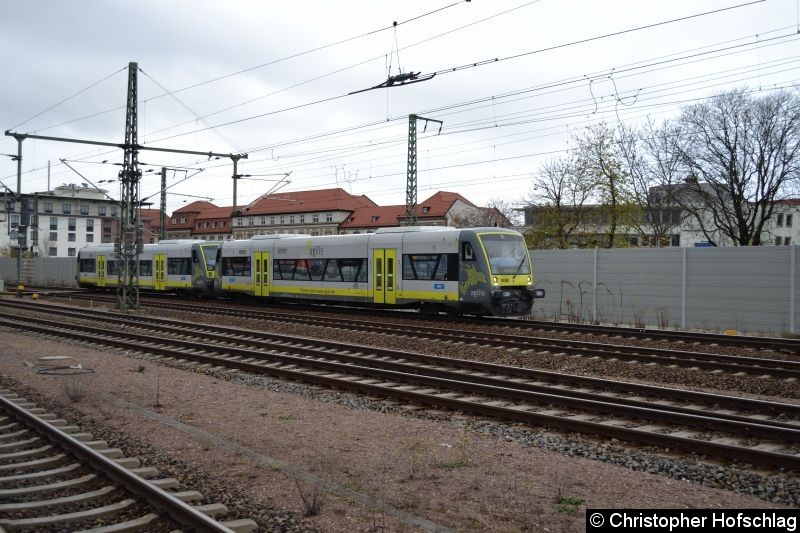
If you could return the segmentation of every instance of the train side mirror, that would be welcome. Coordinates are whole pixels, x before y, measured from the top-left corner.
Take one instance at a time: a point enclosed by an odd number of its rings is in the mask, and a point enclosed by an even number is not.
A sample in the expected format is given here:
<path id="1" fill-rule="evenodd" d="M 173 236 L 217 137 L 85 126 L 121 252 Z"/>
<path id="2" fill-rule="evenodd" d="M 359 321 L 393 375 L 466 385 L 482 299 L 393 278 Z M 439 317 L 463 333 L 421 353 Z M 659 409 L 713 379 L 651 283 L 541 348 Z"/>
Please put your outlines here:
<path id="1" fill-rule="evenodd" d="M 545 290 L 543 289 L 533 289 L 533 297 L 537 299 L 540 298 L 544 298 L 545 296 Z"/>

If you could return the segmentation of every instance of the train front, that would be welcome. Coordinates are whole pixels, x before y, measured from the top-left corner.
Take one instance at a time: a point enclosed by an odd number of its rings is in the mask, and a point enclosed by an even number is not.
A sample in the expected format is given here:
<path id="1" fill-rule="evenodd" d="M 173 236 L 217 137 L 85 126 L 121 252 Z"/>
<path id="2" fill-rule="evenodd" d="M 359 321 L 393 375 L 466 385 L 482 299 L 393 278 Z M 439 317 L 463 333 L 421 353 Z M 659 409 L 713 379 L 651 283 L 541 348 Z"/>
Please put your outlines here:
<path id="1" fill-rule="evenodd" d="M 463 304 L 474 308 L 476 304 L 489 314 L 501 316 L 520 316 L 530 314 L 533 305 L 534 297 L 544 297 L 544 291 L 540 289 L 533 290 L 533 277 L 530 260 L 523 236 L 516 231 L 497 228 L 474 229 L 474 236 L 468 235 L 462 247 L 461 299 Z M 469 248 L 474 248 L 474 258 L 470 257 Z"/>

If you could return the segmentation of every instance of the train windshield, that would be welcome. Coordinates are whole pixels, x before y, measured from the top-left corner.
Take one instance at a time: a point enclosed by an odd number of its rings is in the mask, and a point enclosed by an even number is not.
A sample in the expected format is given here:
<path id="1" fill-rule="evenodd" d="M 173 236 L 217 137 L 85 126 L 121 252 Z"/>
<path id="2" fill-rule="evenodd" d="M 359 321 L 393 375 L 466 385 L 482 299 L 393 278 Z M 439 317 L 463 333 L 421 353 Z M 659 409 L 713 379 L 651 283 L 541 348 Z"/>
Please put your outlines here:
<path id="1" fill-rule="evenodd" d="M 520 235 L 504 234 L 484 234 L 479 237 L 484 248 L 490 265 L 491 273 L 497 275 L 505 275 L 530 274 L 530 266 L 528 254 L 524 239 Z"/>
<path id="2" fill-rule="evenodd" d="M 214 244 L 208 244 L 206 245 L 202 245 L 200 246 L 206 265 L 207 270 L 213 270 L 215 266 L 217 257 L 217 251 L 218 245 Z"/>

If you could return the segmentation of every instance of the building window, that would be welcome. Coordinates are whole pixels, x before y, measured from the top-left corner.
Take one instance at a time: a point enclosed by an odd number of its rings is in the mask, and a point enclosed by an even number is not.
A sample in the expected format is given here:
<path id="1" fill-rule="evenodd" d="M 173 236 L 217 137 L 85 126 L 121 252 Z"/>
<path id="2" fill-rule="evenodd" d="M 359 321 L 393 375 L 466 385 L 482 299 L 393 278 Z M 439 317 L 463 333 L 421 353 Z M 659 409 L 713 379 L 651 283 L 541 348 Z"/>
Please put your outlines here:
<path id="1" fill-rule="evenodd" d="M 304 222 L 305 224 L 305 216 L 301 214 L 300 216 L 299 214 L 299 223 L 303 224 Z"/>
<path id="2" fill-rule="evenodd" d="M 172 217 L 171 222 L 174 226 L 177 222 L 176 223 L 177 218 L 176 217 Z"/>
<path id="3" fill-rule="evenodd" d="M 73 231 L 73 233 L 76 229 L 76 219 L 74 218 L 69 218 L 68 221 L 68 231 Z"/>
<path id="4" fill-rule="evenodd" d="M 198 222 L 195 224 L 196 228 L 196 229 L 200 229 L 200 223 Z"/>
<path id="5" fill-rule="evenodd" d="M 312 220 L 314 223 L 318 223 L 319 221 L 319 216 L 318 214 L 314 214 L 312 217 Z"/>
<path id="6" fill-rule="evenodd" d="M 52 230 L 57 230 L 58 226 L 58 218 L 56 217 L 50 217 L 49 222 L 49 229 Z"/>
<path id="7" fill-rule="evenodd" d="M 226 226 L 226 222 L 225 221 L 221 221 L 220 223 L 220 227 L 223 228 Z"/>
<path id="8" fill-rule="evenodd" d="M 15 228 L 19 226 L 20 215 L 18 214 L 12 214 L 10 217 L 11 228 Z"/>
<path id="9" fill-rule="evenodd" d="M 89 213 L 89 205 L 85 204 L 80 204 L 80 214 L 84 215 L 88 215 Z"/>
<path id="10" fill-rule="evenodd" d="M 787 214 L 785 220 L 785 226 L 791 229 L 793 220 L 793 215 L 791 214 Z"/>
<path id="11" fill-rule="evenodd" d="M 216 224 L 216 222 L 212 222 L 211 225 L 212 229 L 215 229 L 216 227 L 217 222 Z"/>
<path id="12" fill-rule="evenodd" d="M 780 246 L 782 243 L 782 237 L 776 237 L 775 240 L 775 244 L 776 246 Z"/>
<path id="13" fill-rule="evenodd" d="M 87 243 L 92 243 L 93 241 L 93 234 L 89 233 L 86 234 L 86 239 L 85 239 Z"/>
<path id="14" fill-rule="evenodd" d="M 249 217 L 248 220 L 248 226 L 253 226 L 254 224 L 254 217 Z"/>
<path id="15" fill-rule="evenodd" d="M 295 217 L 294 215 L 290 215 L 289 218 L 289 222 L 290 224 L 294 224 L 295 222 Z"/>
<path id="16" fill-rule="evenodd" d="M 116 217 L 117 215 L 117 208 L 116 206 L 112 206 L 111 209 L 111 215 L 112 217 Z"/>
<path id="17" fill-rule="evenodd" d="M 286 224 L 285 223 L 285 218 L 282 214 L 279 219 L 279 223 L 282 225 Z"/>
<path id="18" fill-rule="evenodd" d="M 674 234 L 670 236 L 671 242 L 671 246 L 678 247 L 680 246 L 680 235 L 678 234 Z"/>
<path id="19" fill-rule="evenodd" d="M 98 206 L 98 215 L 101 216 L 106 216 L 107 210 L 106 206 Z M 173 222 L 174 224 L 174 220 L 173 218 Z"/>
<path id="20" fill-rule="evenodd" d="M 49 247 L 48 250 L 48 256 L 53 257 L 57 256 L 57 248 L 55 247 Z"/>
<path id="21" fill-rule="evenodd" d="M 263 215 L 260 219 L 260 225 L 266 225 L 266 217 L 264 216 Z"/>
<path id="22" fill-rule="evenodd" d="M 68 248 L 68 256 L 71 257 L 75 257 L 76 255 L 76 248 Z"/>
<path id="23" fill-rule="evenodd" d="M 790 245 L 790 240 L 791 238 L 787 236 L 788 237 L 784 237 L 784 245 Z"/>
<path id="24" fill-rule="evenodd" d="M 86 231 L 89 232 L 93 232 L 94 230 L 94 219 L 87 219 L 86 222 Z"/>
<path id="25" fill-rule="evenodd" d="M 13 201 L 7 201 L 6 204 L 6 209 L 8 212 L 12 212 L 15 211 L 15 202 Z"/>
<path id="26" fill-rule="evenodd" d="M 333 217 L 332 213 L 326 213 L 326 222 L 331 222 L 333 221 Z"/>
<path id="27" fill-rule="evenodd" d="M 71 209 L 72 205 L 68 203 L 63 203 L 62 206 L 62 211 L 64 214 L 68 214 L 71 213 Z"/>
<path id="28" fill-rule="evenodd" d="M 180 220 L 180 224 L 185 224 L 186 222 L 186 217 L 181 217 Z"/>
<path id="29" fill-rule="evenodd" d="M 53 211 L 53 203 L 51 202 L 45 202 L 44 205 L 44 212 L 47 213 L 52 213 Z"/>
<path id="30" fill-rule="evenodd" d="M 76 240 L 76 234 L 74 233 L 68 233 L 68 241 L 71 242 L 75 242 Z"/>
<path id="31" fill-rule="evenodd" d="M 430 211 L 430 207 L 423 207 L 423 213 L 428 213 Z"/>
<path id="32" fill-rule="evenodd" d="M 237 218 L 236 221 L 236 225 L 238 226 L 242 226 L 243 224 L 243 219 L 241 218 Z"/>
<path id="33" fill-rule="evenodd" d="M 777 216 L 777 226 L 779 227 L 783 227 L 784 217 L 783 213 L 778 213 Z"/>
<path id="34" fill-rule="evenodd" d="M 58 238 L 58 233 L 56 232 L 50 232 L 49 239 L 52 242 L 57 242 Z"/>

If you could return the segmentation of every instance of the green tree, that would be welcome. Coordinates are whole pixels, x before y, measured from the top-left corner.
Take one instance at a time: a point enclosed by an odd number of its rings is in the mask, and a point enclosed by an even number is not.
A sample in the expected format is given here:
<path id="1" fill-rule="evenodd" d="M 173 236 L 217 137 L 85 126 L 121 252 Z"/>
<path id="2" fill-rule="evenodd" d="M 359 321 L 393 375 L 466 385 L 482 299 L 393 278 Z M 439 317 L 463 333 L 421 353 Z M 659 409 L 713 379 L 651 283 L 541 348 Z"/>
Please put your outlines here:
<path id="1" fill-rule="evenodd" d="M 597 228 L 605 234 L 602 245 L 609 248 L 629 245 L 627 233 L 620 235 L 618 231 L 622 228 L 629 229 L 636 226 L 642 217 L 642 212 L 635 200 L 630 172 L 626 168 L 617 133 L 604 122 L 587 128 L 583 136 L 576 139 L 575 158 L 576 173 L 580 180 L 584 180 L 591 188 L 596 205 L 592 218 Z"/>

